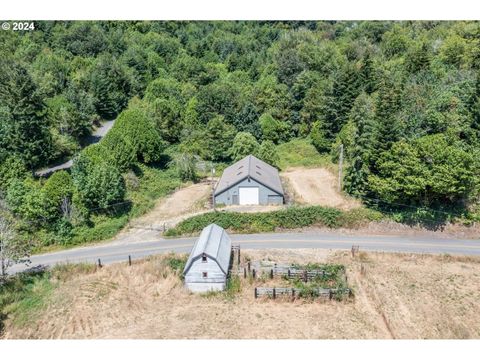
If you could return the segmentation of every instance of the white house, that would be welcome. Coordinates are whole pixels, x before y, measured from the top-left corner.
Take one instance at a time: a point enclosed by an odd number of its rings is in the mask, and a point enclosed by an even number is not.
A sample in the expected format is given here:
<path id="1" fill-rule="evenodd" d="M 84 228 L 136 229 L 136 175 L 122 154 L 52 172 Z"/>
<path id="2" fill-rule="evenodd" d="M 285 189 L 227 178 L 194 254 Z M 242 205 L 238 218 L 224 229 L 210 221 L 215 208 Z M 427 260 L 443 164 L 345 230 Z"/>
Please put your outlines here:
<path id="1" fill-rule="evenodd" d="M 195 242 L 183 272 L 186 287 L 193 292 L 221 291 L 225 289 L 227 276 L 229 270 L 231 254 L 231 239 L 223 228 L 215 224 L 210 224 L 202 230 L 200 237 Z"/>

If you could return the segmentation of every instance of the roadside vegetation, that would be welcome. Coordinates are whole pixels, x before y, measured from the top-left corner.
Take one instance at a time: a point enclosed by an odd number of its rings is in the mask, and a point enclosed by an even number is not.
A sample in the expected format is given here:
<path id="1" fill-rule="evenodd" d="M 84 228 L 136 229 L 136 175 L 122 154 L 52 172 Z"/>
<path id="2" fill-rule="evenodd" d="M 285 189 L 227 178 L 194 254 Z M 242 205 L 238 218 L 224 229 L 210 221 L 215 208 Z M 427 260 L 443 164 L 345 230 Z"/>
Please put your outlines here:
<path id="1" fill-rule="evenodd" d="M 293 206 L 282 210 L 257 213 L 223 212 L 223 211 L 211 212 L 195 216 L 182 221 L 173 228 L 167 230 L 165 235 L 170 236 L 178 236 L 186 234 L 196 234 L 209 224 L 214 223 L 232 232 L 243 233 L 271 232 L 283 229 L 294 229 L 316 225 L 332 228 L 338 228 L 342 227 L 351 228 L 355 228 L 367 222 L 379 220 L 384 217 L 381 213 L 368 209 L 362 208 L 344 211 L 332 208 L 317 206 L 297 207 Z"/>
<path id="2" fill-rule="evenodd" d="M 478 22 L 370 22 L 283 21 L 275 22 L 128 22 L 80 21 L 72 22 L 36 21 L 36 32 L 1 32 L 0 115 L 0 214 L 13 222 L 16 236 L 37 248 L 67 246 L 111 237 L 132 218 L 148 210 L 156 199 L 184 184 L 207 175 L 212 164 L 220 171 L 239 158 L 252 153 L 280 169 L 296 166 L 335 168 L 341 144 L 344 150 L 344 191 L 373 208 L 401 222 L 436 225 L 458 220 L 470 224 L 479 221 L 480 161 L 480 67 Z M 83 142 L 99 122 L 106 119 L 118 119 L 102 141 L 82 149 Z M 67 158 L 73 158 L 72 170 L 57 172 L 45 180 L 33 177 L 35 170 Z M 268 222 L 248 228 L 276 228 L 261 216 L 255 220 Z"/>

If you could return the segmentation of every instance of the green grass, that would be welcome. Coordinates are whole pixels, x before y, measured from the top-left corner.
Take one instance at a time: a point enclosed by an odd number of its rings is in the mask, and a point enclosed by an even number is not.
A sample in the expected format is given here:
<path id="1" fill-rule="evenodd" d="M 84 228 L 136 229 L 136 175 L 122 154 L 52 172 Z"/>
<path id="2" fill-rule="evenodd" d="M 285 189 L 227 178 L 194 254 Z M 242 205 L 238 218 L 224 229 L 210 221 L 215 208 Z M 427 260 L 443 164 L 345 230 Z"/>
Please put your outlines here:
<path id="1" fill-rule="evenodd" d="M 317 206 L 310 206 L 308 207 L 290 207 L 286 209 L 262 213 L 216 212 L 211 212 L 195 216 L 184 220 L 175 227 L 166 231 L 165 236 L 178 236 L 186 234 L 197 234 L 205 227 L 212 223 L 216 224 L 231 232 L 248 233 L 273 232 L 280 229 L 290 229 L 301 228 L 316 225 L 321 225 L 332 228 L 338 228 L 343 227 L 354 228 L 366 222 L 379 220 L 383 217 L 380 213 L 367 209 L 358 209 L 347 211 L 343 211 L 333 208 Z"/>
<path id="2" fill-rule="evenodd" d="M 320 154 L 310 142 L 308 139 L 294 139 L 286 143 L 280 144 L 277 147 L 277 151 L 280 159 L 279 164 L 280 168 L 284 170 L 289 167 L 325 167 L 334 169 L 335 165 L 331 161 L 329 154 Z"/>
<path id="3" fill-rule="evenodd" d="M 171 193 L 176 189 L 183 185 L 175 170 L 170 168 L 165 170 L 140 164 L 135 174 L 138 178 L 138 187 L 134 188 L 130 187 L 127 191 L 127 199 L 132 202 L 132 208 L 130 212 L 130 217 L 137 217 L 144 214 L 153 207 L 158 199 Z"/>
<path id="4" fill-rule="evenodd" d="M 345 276 L 345 269 L 344 265 L 334 264 L 330 264 L 311 263 L 301 266 L 293 263 L 293 267 L 309 270 L 321 270 L 325 271 L 325 275 L 315 277 L 306 283 L 301 279 L 292 279 L 284 278 L 288 283 L 288 285 L 300 289 L 299 297 L 306 298 L 314 298 L 317 296 L 316 289 L 321 288 L 341 290 L 333 297 L 337 300 L 341 300 L 345 298 L 346 294 L 344 292 L 348 287 Z"/>
<path id="5" fill-rule="evenodd" d="M 0 335 L 4 326 L 3 321 L 9 317 L 16 326 L 24 326 L 45 306 L 53 291 L 54 285 L 50 282 L 50 273 L 41 273 L 39 274 L 20 274 L 9 279 L 2 285 L 0 285 Z"/>
<path id="6" fill-rule="evenodd" d="M 220 297 L 228 301 L 234 300 L 237 294 L 241 293 L 241 280 L 239 276 L 233 275 L 227 278 L 226 286 L 224 291 L 209 291 L 205 293 L 199 295 L 205 298 L 216 298 Z"/>

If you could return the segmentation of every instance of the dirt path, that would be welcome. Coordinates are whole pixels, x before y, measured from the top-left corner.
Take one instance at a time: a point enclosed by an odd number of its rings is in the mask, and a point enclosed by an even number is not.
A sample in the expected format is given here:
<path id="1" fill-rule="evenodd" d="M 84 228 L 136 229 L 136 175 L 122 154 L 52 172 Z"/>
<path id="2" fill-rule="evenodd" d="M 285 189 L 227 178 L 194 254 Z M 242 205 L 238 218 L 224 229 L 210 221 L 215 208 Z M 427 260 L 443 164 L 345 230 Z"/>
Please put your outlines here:
<path id="1" fill-rule="evenodd" d="M 91 135 L 87 136 L 87 137 L 84 141 L 84 145 L 82 146 L 87 146 L 98 142 L 108 133 L 113 126 L 116 120 L 103 121 L 100 126 L 93 131 Z M 73 165 L 73 160 L 71 159 L 59 165 L 44 168 L 36 171 L 35 175 L 40 177 L 44 176 L 48 176 L 55 172 L 59 170 L 63 170 L 71 168 Z"/>
<path id="2" fill-rule="evenodd" d="M 182 188 L 171 195 L 159 201 L 155 207 L 151 211 L 132 222 L 132 227 L 144 227 L 149 226 L 154 227 L 164 226 L 162 224 L 171 225 L 180 219 L 186 216 L 190 216 L 195 213 L 199 213 L 209 211 L 206 207 L 211 191 L 211 185 L 207 183 L 199 183 Z"/>
<path id="3" fill-rule="evenodd" d="M 345 210 L 360 207 L 361 203 L 356 200 L 347 198 L 337 191 L 337 180 L 335 175 L 325 168 L 292 168 L 280 174 L 286 181 L 288 190 L 292 193 L 292 197 L 295 202 L 312 205 L 320 205 L 340 208 Z"/>

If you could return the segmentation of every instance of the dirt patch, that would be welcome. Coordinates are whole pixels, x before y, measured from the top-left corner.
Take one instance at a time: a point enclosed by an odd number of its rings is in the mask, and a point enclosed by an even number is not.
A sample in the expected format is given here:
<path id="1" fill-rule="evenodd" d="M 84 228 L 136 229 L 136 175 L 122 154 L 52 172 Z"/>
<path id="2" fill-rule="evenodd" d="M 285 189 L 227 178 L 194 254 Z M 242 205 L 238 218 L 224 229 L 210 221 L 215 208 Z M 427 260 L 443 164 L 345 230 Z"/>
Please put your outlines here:
<path id="1" fill-rule="evenodd" d="M 7 318 L 4 338 L 225 338 L 253 338 L 257 339 L 298 338 L 304 339 L 335 338 L 480 338 L 480 258 L 401 254 L 368 253 L 360 252 L 353 260 L 349 252 L 304 249 L 300 250 L 277 250 L 245 251 L 243 255 L 255 259 L 274 259 L 280 262 L 326 262 L 344 264 L 347 269 L 348 282 L 355 292 L 354 300 L 345 302 L 327 301 L 282 300 L 254 299 L 253 288 L 262 284 L 242 279 L 242 290 L 232 298 L 223 295 L 205 296 L 191 294 L 185 290 L 180 279 L 162 265 L 162 255 L 129 266 L 122 264 L 106 266 L 90 274 L 79 274 L 60 281 L 51 300 L 39 316 L 23 327 L 16 327 Z"/>
<path id="2" fill-rule="evenodd" d="M 159 201 L 153 209 L 146 214 L 133 221 L 131 225 L 134 227 L 150 226 L 155 227 L 163 226 L 164 223 L 168 225 L 177 222 L 186 215 L 190 216 L 191 214 L 203 212 L 208 210 L 208 199 L 211 193 L 211 184 L 205 183 L 198 183 L 180 189 L 169 196 Z"/>
<path id="3" fill-rule="evenodd" d="M 287 184 L 287 191 L 289 190 L 291 201 L 302 204 L 329 206 L 347 210 L 360 207 L 362 202 L 354 199 L 348 198 L 340 193 L 337 188 L 337 177 L 331 172 L 324 168 L 313 168 L 309 169 L 303 168 L 292 168 L 280 174 Z"/>

